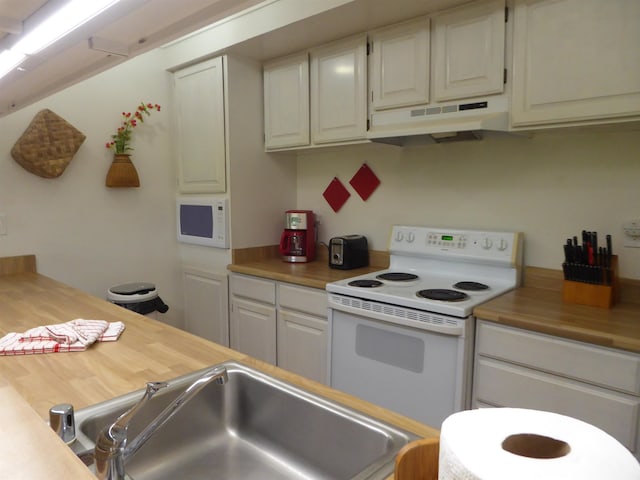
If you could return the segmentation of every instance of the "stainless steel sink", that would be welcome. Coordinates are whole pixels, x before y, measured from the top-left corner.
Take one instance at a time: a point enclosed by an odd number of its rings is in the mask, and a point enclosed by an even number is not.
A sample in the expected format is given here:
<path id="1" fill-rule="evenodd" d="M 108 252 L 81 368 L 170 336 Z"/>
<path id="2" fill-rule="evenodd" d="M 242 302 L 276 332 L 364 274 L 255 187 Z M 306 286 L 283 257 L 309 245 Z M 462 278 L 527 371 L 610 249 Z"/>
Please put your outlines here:
<path id="1" fill-rule="evenodd" d="M 383 479 L 392 473 L 396 454 L 402 446 L 418 437 L 241 364 L 226 361 L 229 380 L 226 385 L 208 385 L 147 442 L 126 464 L 127 474 L 136 480 L 157 479 L 281 479 Z M 142 397 L 142 390 L 76 411 L 77 445 L 73 448 L 86 459 L 100 430 Z M 133 439 L 173 399 L 202 374 L 202 369 L 169 382 L 170 386 L 150 400 L 147 406 L 135 417 L 129 428 L 129 438 Z"/>

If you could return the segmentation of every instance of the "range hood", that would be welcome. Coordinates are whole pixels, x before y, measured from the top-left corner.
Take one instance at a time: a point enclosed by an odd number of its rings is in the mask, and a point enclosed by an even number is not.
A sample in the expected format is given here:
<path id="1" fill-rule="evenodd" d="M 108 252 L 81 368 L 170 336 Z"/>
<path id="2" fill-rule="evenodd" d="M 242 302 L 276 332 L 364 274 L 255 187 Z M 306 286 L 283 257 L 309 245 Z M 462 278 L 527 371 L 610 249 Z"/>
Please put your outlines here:
<path id="1" fill-rule="evenodd" d="M 374 142 L 406 146 L 469 140 L 478 140 L 491 133 L 503 133 L 509 131 L 508 99 L 505 94 L 491 97 L 434 104 L 390 110 L 382 110 L 371 113 L 367 138 Z"/>

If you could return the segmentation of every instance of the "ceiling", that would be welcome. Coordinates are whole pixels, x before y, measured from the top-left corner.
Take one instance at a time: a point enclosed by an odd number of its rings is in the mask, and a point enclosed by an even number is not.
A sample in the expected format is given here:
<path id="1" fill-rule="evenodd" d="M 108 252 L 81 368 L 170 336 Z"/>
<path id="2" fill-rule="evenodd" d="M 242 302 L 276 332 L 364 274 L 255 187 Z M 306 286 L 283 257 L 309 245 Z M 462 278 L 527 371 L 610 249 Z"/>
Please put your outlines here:
<path id="1" fill-rule="evenodd" d="M 25 71 L 14 71 L 0 80 L 0 116 L 4 115 L 132 57 L 259 3 L 264 0 L 122 0 L 106 12 L 92 20 L 57 43 L 25 61 L 21 66 Z M 25 31 L 50 11 L 63 4 L 66 0 L 0 0 L 0 51 L 12 45 L 18 37 L 10 31 L 23 24 Z M 94 38 L 94 48 L 108 47 L 109 52 L 89 48 L 89 38 Z"/>
<path id="2" fill-rule="evenodd" d="M 20 64 L 22 72 L 15 70 L 0 80 L 0 117 L 140 54 L 163 45 L 239 12 L 259 4 L 274 4 L 281 0 L 121 0 L 116 5 L 51 46 Z M 349 35 L 467 2 L 468 0 L 350 0 L 333 2 L 341 5 L 302 21 L 298 21 L 222 49 L 260 60 L 276 57 Z M 68 0 L 0 0 L 0 51 L 10 47 L 18 38 L 14 30 L 22 25 L 25 31 Z M 318 2 L 322 0 L 295 0 L 302 2 Z"/>

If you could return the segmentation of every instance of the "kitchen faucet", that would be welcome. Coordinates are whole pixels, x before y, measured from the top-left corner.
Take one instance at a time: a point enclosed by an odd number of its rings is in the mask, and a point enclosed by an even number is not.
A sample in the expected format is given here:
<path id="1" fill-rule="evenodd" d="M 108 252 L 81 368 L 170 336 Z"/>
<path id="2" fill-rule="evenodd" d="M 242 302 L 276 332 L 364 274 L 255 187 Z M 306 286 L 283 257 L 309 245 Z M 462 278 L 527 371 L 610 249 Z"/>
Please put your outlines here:
<path id="1" fill-rule="evenodd" d="M 228 381 L 227 369 L 220 365 L 207 371 L 190 385 L 153 420 L 143 430 L 134 440 L 127 444 L 127 433 L 128 425 L 138 411 L 159 391 L 169 385 L 165 382 L 151 382 L 147 383 L 145 392 L 142 397 L 134 406 L 118 417 L 114 423 L 104 428 L 98 436 L 95 448 L 95 458 L 96 476 L 102 480 L 125 480 L 125 460 L 130 457 L 150 439 L 158 429 L 162 427 L 168 420 L 184 406 L 203 388 L 213 381 L 222 386 Z"/>

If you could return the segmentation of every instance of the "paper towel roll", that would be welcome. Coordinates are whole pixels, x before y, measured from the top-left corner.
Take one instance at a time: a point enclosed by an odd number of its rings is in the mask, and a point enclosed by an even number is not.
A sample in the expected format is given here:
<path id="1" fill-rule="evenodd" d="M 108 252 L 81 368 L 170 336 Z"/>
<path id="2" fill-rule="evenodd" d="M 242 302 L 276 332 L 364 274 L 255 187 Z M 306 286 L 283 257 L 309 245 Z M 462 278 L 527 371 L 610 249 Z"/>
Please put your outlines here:
<path id="1" fill-rule="evenodd" d="M 640 480 L 640 464 L 623 445 L 602 430 L 579 420 L 562 415 L 534 410 L 509 408 L 485 408 L 455 413 L 444 420 L 441 429 L 439 463 L 439 480 L 634 480 Z"/>

